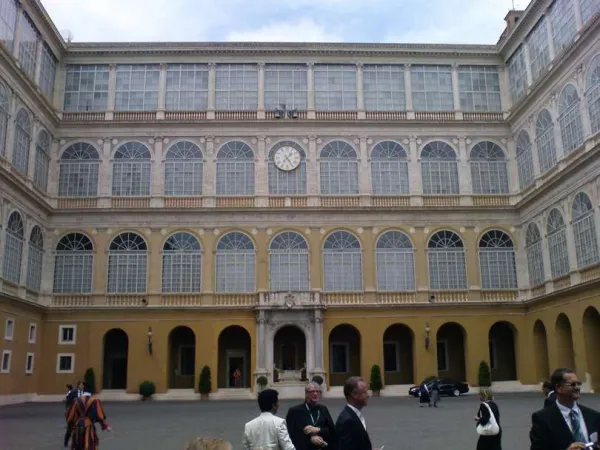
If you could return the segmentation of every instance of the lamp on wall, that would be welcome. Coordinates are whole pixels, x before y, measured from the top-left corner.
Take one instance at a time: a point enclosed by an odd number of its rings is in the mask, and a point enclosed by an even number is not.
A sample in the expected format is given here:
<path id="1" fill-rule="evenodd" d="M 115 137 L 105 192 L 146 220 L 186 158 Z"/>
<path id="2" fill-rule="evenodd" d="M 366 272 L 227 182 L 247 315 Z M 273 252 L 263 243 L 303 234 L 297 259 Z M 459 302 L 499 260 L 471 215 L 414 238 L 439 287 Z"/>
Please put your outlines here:
<path id="1" fill-rule="evenodd" d="M 428 350 L 430 346 L 430 327 L 428 321 L 425 326 L 425 346 L 426 350 Z"/>
<path id="2" fill-rule="evenodd" d="M 152 338 L 153 336 L 152 327 L 149 327 L 148 334 L 147 332 L 148 342 L 148 351 L 151 356 L 152 354 L 152 345 L 153 347 Z"/>

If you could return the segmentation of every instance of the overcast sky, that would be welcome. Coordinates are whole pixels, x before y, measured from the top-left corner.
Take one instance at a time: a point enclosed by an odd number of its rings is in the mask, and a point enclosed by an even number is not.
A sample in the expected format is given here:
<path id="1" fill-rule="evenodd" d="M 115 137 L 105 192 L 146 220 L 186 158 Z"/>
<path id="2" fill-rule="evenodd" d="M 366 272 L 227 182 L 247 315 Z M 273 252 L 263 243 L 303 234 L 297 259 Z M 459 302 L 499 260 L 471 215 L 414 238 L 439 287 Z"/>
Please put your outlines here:
<path id="1" fill-rule="evenodd" d="M 495 44 L 504 28 L 504 17 L 513 4 L 512 0 L 41 0 L 60 32 L 66 35 L 66 29 L 71 33 L 74 42 L 97 41 L 265 41 L 296 42 L 370 42 Z M 525 8 L 530 0 L 513 0 L 516 8 Z"/>

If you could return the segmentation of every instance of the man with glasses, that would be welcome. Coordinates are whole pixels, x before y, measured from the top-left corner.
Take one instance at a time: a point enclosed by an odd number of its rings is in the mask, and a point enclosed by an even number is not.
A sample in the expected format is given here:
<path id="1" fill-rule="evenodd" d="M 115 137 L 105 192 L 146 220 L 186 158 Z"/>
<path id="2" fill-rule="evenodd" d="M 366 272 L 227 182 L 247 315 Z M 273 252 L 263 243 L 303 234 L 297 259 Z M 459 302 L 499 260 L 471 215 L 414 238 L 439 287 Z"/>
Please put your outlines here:
<path id="1" fill-rule="evenodd" d="M 294 406 L 289 409 L 286 417 L 286 421 L 291 440 L 297 450 L 313 450 L 327 447 L 327 450 L 336 450 L 335 435 L 335 425 L 326 405 L 320 404 L 322 393 L 321 386 L 315 382 L 309 382 L 305 388 L 305 401 L 301 404 Z"/>
<path id="2" fill-rule="evenodd" d="M 531 450 L 573 450 L 590 448 L 595 449 L 600 449 L 598 442 L 598 432 L 600 428 L 600 413 L 584 406 L 578 404 L 582 385 L 573 369 L 561 368 L 554 371 L 550 381 L 555 390 L 556 402 L 541 410 L 536 412 L 532 416 L 532 426 L 530 432 Z M 585 446 L 593 442 L 594 446 Z"/>

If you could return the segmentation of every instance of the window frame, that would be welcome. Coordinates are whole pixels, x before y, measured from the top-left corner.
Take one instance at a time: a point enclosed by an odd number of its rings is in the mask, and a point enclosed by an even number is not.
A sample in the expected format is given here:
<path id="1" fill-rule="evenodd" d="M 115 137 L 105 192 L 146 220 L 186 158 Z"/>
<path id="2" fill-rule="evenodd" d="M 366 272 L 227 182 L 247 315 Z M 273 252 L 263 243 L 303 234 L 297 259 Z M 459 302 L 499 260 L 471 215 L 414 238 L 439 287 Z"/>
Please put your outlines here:
<path id="1" fill-rule="evenodd" d="M 31 322 L 30 322 L 28 330 L 28 343 L 31 344 L 35 344 L 37 341 L 37 323 Z M 32 329 L 33 331 L 33 339 L 32 336 Z"/>
<path id="2" fill-rule="evenodd" d="M 9 374 L 11 369 L 12 359 L 12 350 L 3 350 L 2 353 L 2 357 L 0 360 L 0 373 L 7 374 Z M 5 355 L 8 355 L 7 366 L 5 370 L 4 363 Z"/>
<path id="3" fill-rule="evenodd" d="M 25 364 L 25 374 L 30 375 L 32 375 L 34 371 L 35 359 L 35 353 L 33 352 L 28 352 L 26 353 Z M 31 365 L 29 365 L 29 360 L 31 356 Z"/>
<path id="4" fill-rule="evenodd" d="M 59 374 L 70 374 L 74 373 L 75 369 L 75 353 L 59 353 L 57 354 L 56 365 L 56 373 Z M 71 362 L 70 369 L 66 370 L 61 370 L 60 367 L 60 362 L 62 357 L 69 357 L 71 358 Z"/>
<path id="5" fill-rule="evenodd" d="M 16 324 L 16 320 L 12 317 L 8 317 L 5 321 L 4 334 L 4 340 L 7 341 L 13 341 L 14 337 Z M 10 334 L 8 334 L 9 326 L 10 323 L 12 325 L 12 329 Z"/>
<path id="6" fill-rule="evenodd" d="M 330 374 L 345 374 L 350 373 L 350 347 L 348 342 L 338 341 L 332 341 L 329 348 L 330 352 L 329 358 L 330 362 Z M 338 346 L 344 347 L 345 354 L 346 360 L 346 368 L 345 366 L 346 371 L 342 372 L 334 371 L 334 360 L 332 356 L 333 354 L 333 347 Z"/>
<path id="7" fill-rule="evenodd" d="M 61 345 L 75 345 L 76 343 L 77 331 L 77 325 L 73 324 L 68 324 L 66 325 L 59 325 L 58 344 Z M 65 341 L 63 338 L 63 332 L 67 329 L 72 329 L 73 331 L 73 337 L 72 341 Z"/>

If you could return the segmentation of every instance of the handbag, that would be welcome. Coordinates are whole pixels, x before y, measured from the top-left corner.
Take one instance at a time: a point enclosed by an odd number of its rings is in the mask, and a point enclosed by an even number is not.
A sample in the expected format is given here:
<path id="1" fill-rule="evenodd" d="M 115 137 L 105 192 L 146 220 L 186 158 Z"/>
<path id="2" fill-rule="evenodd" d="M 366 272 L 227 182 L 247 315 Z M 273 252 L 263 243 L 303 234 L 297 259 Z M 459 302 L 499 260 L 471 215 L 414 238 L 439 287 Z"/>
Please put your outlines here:
<path id="1" fill-rule="evenodd" d="M 477 425 L 476 430 L 479 435 L 484 436 L 493 436 L 499 434 L 500 428 L 492 411 L 490 407 L 486 402 L 482 402 L 488 409 L 490 413 L 490 418 L 487 424 L 483 425 L 481 424 Z"/>

